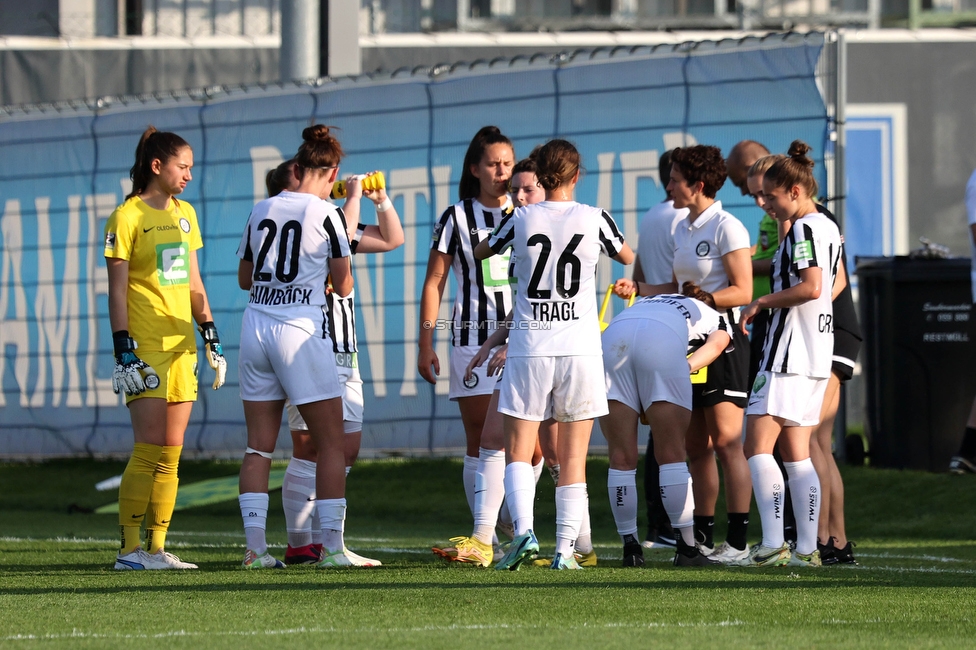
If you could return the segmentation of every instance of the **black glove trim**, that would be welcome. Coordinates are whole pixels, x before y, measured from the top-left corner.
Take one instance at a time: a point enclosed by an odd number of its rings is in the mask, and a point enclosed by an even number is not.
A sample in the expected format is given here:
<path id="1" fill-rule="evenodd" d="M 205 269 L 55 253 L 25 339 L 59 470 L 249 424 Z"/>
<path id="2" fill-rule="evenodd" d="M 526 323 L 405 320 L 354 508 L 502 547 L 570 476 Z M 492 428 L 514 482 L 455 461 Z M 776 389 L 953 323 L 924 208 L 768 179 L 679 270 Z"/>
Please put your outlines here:
<path id="1" fill-rule="evenodd" d="M 113 343 L 115 356 L 119 356 L 127 352 L 133 352 L 136 348 L 136 343 L 129 335 L 128 330 L 120 330 L 113 333 Z"/>
<path id="2" fill-rule="evenodd" d="M 214 321 L 207 321 L 198 325 L 198 329 L 205 343 L 219 343 L 220 341 Z"/>

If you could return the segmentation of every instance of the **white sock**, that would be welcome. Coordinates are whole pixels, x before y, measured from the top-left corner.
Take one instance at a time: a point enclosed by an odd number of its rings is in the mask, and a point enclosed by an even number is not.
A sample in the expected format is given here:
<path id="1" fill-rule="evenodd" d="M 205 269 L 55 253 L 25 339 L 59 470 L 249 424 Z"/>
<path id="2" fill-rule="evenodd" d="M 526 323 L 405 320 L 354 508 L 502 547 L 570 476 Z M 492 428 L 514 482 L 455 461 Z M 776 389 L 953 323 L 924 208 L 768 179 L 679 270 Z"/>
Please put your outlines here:
<path id="1" fill-rule="evenodd" d="M 464 460 L 462 477 L 465 494 L 469 507 L 470 512 L 474 517 L 475 509 L 475 504 L 474 500 L 476 475 L 478 466 L 478 458 L 465 455 Z"/>
<path id="2" fill-rule="evenodd" d="M 322 529 L 318 515 L 317 508 L 313 508 L 311 517 L 312 539 L 311 543 L 314 545 L 322 545 Z"/>
<path id="3" fill-rule="evenodd" d="M 282 502 L 288 537 L 288 544 L 294 548 L 305 546 L 312 543 L 312 515 L 315 510 L 316 485 L 315 480 L 316 462 L 304 460 L 293 457 L 289 463 L 284 476 L 282 487 Z"/>
<path id="4" fill-rule="evenodd" d="M 555 492 L 556 514 L 556 553 L 568 558 L 573 553 L 575 541 L 579 535 L 581 523 L 587 506 L 586 483 L 577 483 L 570 485 L 557 487 Z"/>
<path id="5" fill-rule="evenodd" d="M 339 499 L 316 500 L 316 508 L 321 525 L 323 550 L 329 553 L 336 553 L 344 548 L 343 532 L 346 507 L 346 498 Z"/>
<path id="6" fill-rule="evenodd" d="M 523 462 L 513 462 L 506 466 L 504 479 L 505 497 L 512 517 L 516 535 L 523 535 L 534 527 L 534 508 L 535 486 L 531 464 Z"/>
<path id="7" fill-rule="evenodd" d="M 269 498 L 267 493 L 245 493 L 239 495 L 239 503 L 242 516 L 247 548 L 258 555 L 262 555 L 267 552 L 266 533 L 266 526 Z"/>
<path id="8" fill-rule="evenodd" d="M 505 452 L 500 450 L 490 450 L 482 448 L 479 451 L 478 470 L 476 474 L 475 491 L 474 525 L 473 536 L 480 541 L 486 543 L 492 540 L 498 519 L 498 514 L 505 497 L 504 479 L 505 475 Z"/>
<path id="9" fill-rule="evenodd" d="M 757 507 L 759 512 L 762 526 L 762 544 L 768 548 L 780 548 L 784 545 L 783 514 L 784 490 L 784 480 L 781 471 L 772 454 L 758 454 L 748 459 Z"/>
<path id="10" fill-rule="evenodd" d="M 544 459 L 541 459 L 538 464 L 532 466 L 535 482 L 537 485 L 544 470 Z"/>
<path id="11" fill-rule="evenodd" d="M 499 513 L 499 522 L 509 525 L 514 527 L 512 517 L 508 507 L 507 499 L 503 499 L 503 501 Z"/>
<path id="12" fill-rule="evenodd" d="M 789 486 L 792 497 L 793 509 L 796 521 L 797 538 L 796 553 L 807 555 L 817 549 L 817 536 L 820 508 L 820 481 L 811 459 L 807 459 L 796 462 L 784 462 L 789 480 Z"/>
<path id="13" fill-rule="evenodd" d="M 352 468 L 352 466 L 346 466 L 345 469 L 345 474 L 348 478 L 348 476 Z"/>
<path id="14" fill-rule="evenodd" d="M 694 547 L 694 498 L 692 488 L 692 479 L 686 462 L 664 464 L 659 466 L 659 482 L 663 507 L 668 515 L 673 529 L 679 531 L 685 544 Z"/>
<path id="15" fill-rule="evenodd" d="M 622 539 L 627 535 L 636 535 L 638 531 L 637 519 L 638 497 L 636 483 L 636 470 L 623 470 L 609 469 L 607 485 L 611 509 L 618 533 Z"/>
<path id="16" fill-rule="evenodd" d="M 580 530 L 575 543 L 575 549 L 579 552 L 585 555 L 593 551 L 592 535 L 591 533 L 589 507 L 588 497 L 587 495 L 585 508 L 583 511 L 583 518 L 580 526 Z"/>

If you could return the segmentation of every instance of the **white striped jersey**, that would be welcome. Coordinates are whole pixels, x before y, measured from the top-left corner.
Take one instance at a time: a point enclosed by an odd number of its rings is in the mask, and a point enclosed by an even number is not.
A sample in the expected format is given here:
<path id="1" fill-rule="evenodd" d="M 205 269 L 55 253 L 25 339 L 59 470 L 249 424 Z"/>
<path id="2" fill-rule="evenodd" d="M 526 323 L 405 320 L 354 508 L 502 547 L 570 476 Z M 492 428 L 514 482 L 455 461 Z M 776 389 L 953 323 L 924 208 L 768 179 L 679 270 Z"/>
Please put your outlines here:
<path id="1" fill-rule="evenodd" d="M 466 199 L 446 209 L 434 227 L 431 248 L 453 257 L 452 268 L 458 286 L 453 309 L 452 346 L 481 346 L 497 328 L 497 324 L 505 319 L 512 301 L 508 275 L 508 255 L 481 261 L 475 260 L 473 253 L 475 247 L 499 225 L 504 215 L 509 214 L 512 208 L 510 200 L 502 208 L 487 208 L 475 199 Z"/>
<path id="2" fill-rule="evenodd" d="M 821 292 L 819 298 L 794 307 L 772 309 L 766 336 L 763 343 L 763 358 L 760 369 L 766 371 L 795 374 L 816 378 L 828 378 L 831 371 L 833 351 L 833 323 L 831 295 L 842 250 L 841 238 L 837 226 L 826 216 L 816 212 L 797 219 L 779 246 L 771 263 L 772 293 L 781 291 L 800 284 L 800 270 L 818 266 L 822 271 Z"/>
<path id="3" fill-rule="evenodd" d="M 489 238 L 492 251 L 498 254 L 511 248 L 517 282 L 513 328 L 509 336 L 508 356 L 587 356 L 602 355 L 595 286 L 596 267 L 601 253 L 611 257 L 619 253 L 625 242 L 612 218 L 602 209 L 573 202 L 543 202 L 515 209 Z"/>
<path id="4" fill-rule="evenodd" d="M 639 298 L 631 307 L 624 310 L 613 318 L 611 325 L 618 320 L 643 319 L 659 321 L 666 324 L 680 337 L 687 337 L 689 344 L 689 353 L 701 347 L 705 342 L 708 336 L 718 330 L 725 331 L 731 338 L 734 333 L 731 324 L 725 315 L 696 299 L 679 294 L 661 294 L 656 296 Z"/>
<path id="5" fill-rule="evenodd" d="M 674 232 L 674 247 L 673 269 L 679 290 L 685 281 L 692 281 L 710 294 L 730 286 L 722 259 L 724 255 L 736 250 L 750 248 L 749 233 L 743 224 L 731 214 L 723 210 L 721 201 L 716 201 L 692 222 L 688 216 L 677 223 Z M 739 307 L 726 310 L 730 320 L 737 321 Z"/>
<path id="6" fill-rule="evenodd" d="M 277 320 L 301 328 L 312 336 L 328 337 L 325 287 L 329 259 L 350 256 L 350 248 L 343 214 L 339 208 L 313 195 L 287 191 L 258 203 L 253 208 L 237 252 L 239 258 L 253 263 L 254 269 L 247 308 L 262 312 Z"/>
<path id="7" fill-rule="evenodd" d="M 332 291 L 327 294 L 329 329 L 334 345 L 334 353 L 357 353 L 358 345 L 355 326 L 355 289 L 347 296 L 341 297 Z M 351 253 L 355 255 L 366 226 L 360 222 L 350 244 Z"/>

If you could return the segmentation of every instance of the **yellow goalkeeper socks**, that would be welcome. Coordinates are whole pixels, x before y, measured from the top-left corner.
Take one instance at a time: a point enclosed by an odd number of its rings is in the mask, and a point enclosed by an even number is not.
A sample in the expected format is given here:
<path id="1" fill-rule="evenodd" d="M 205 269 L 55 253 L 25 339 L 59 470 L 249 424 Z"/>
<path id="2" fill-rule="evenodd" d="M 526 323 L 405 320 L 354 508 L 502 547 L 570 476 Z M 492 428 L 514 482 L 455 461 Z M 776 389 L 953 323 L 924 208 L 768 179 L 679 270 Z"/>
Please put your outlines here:
<path id="1" fill-rule="evenodd" d="M 121 531 L 121 543 L 120 554 L 124 555 L 130 553 L 140 545 L 140 528 L 146 513 L 152 490 L 156 468 L 164 448 L 159 446 L 142 443 L 135 443 L 131 457 L 123 473 L 119 490 L 119 519 Z"/>
<path id="2" fill-rule="evenodd" d="M 146 538 L 149 553 L 156 553 L 164 547 L 166 536 L 175 506 L 178 488 L 178 467 L 182 446 L 163 446 L 156 466 L 147 515 Z"/>

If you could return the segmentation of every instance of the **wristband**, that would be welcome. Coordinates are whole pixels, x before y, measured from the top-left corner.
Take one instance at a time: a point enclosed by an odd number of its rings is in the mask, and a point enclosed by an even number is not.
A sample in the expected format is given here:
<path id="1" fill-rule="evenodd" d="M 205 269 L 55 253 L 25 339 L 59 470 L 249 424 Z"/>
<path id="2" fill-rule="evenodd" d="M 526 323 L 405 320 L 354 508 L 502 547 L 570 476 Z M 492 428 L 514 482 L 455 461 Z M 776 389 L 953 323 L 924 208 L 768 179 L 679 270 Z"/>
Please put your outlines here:
<path id="1" fill-rule="evenodd" d="M 392 208 L 393 204 L 391 200 L 387 197 L 380 203 L 375 205 L 377 212 L 383 212 L 388 210 Z"/>
<path id="2" fill-rule="evenodd" d="M 215 324 L 213 321 L 207 321 L 198 325 L 198 329 L 205 343 L 219 343 L 219 338 Z"/>
<path id="3" fill-rule="evenodd" d="M 113 343 L 115 356 L 118 356 L 127 352 L 131 352 L 135 350 L 137 346 L 136 342 L 131 338 L 129 336 L 129 332 L 126 330 L 120 330 L 113 333 Z"/>

